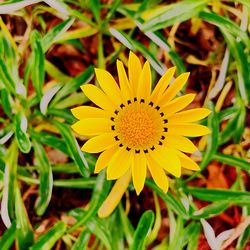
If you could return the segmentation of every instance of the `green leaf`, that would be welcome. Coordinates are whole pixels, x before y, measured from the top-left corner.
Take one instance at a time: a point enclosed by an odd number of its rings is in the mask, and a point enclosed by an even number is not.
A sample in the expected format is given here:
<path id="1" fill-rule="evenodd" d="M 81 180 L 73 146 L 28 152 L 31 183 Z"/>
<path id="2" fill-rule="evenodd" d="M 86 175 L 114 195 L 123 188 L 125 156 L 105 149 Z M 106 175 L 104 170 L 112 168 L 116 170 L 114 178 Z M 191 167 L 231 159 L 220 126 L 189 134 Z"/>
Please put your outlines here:
<path id="1" fill-rule="evenodd" d="M 227 164 L 231 166 L 237 167 L 243 170 L 248 171 L 250 170 L 250 167 L 249 162 L 243 159 L 229 155 L 223 154 L 217 152 L 217 153 L 213 155 L 213 160 L 215 160 L 222 163 Z"/>
<path id="2" fill-rule="evenodd" d="M 239 144 L 241 140 L 245 127 L 246 117 L 246 110 L 244 105 L 241 99 L 239 97 L 237 101 L 239 107 L 238 114 L 238 118 L 236 123 L 236 127 L 233 134 L 234 143 L 237 144 Z"/>
<path id="3" fill-rule="evenodd" d="M 68 233 L 74 232 L 77 228 L 83 225 L 88 221 L 89 221 L 92 216 L 96 215 L 99 208 L 105 199 L 107 195 L 110 188 L 110 182 L 106 180 L 106 175 L 105 171 L 102 171 L 98 176 L 96 180 L 96 182 L 89 206 L 89 208 L 87 212 L 83 218 L 82 218 L 68 230 Z"/>
<path id="4" fill-rule="evenodd" d="M 1 104 L 3 105 L 1 105 L 6 115 L 10 118 L 12 117 L 12 108 L 10 102 L 10 96 L 7 90 L 6 89 L 2 89 L 1 92 Z"/>
<path id="5" fill-rule="evenodd" d="M 185 187 L 184 190 L 188 193 L 196 197 L 201 200 L 208 201 L 220 201 L 222 200 L 230 202 L 234 204 L 250 204 L 250 192 L 236 191 L 220 189 L 213 189 L 197 188 Z"/>
<path id="6" fill-rule="evenodd" d="M 101 5 L 99 0 L 90 0 L 89 3 L 90 10 L 91 10 L 94 16 L 94 17 L 98 23 L 100 20 L 100 15 Z"/>
<path id="7" fill-rule="evenodd" d="M 134 234 L 133 241 L 133 243 L 130 249 L 131 250 L 144 250 L 146 247 L 146 242 L 148 235 L 149 234 L 154 221 L 154 214 L 151 210 L 144 212 L 140 219 Z"/>
<path id="8" fill-rule="evenodd" d="M 16 225 L 15 221 L 13 221 L 10 227 L 5 231 L 0 240 L 0 249 L 3 250 L 9 250 L 11 247 L 15 239 L 16 235 Z"/>
<path id="9" fill-rule="evenodd" d="M 44 53 L 45 52 L 51 47 L 53 43 L 59 39 L 62 34 L 63 34 L 70 28 L 74 21 L 74 19 L 73 18 L 69 18 L 64 21 L 50 29 L 42 39 L 41 42 Z"/>
<path id="10" fill-rule="evenodd" d="M 173 238 L 170 237 L 170 243 L 168 249 L 169 250 L 182 250 L 182 240 L 179 240 L 183 238 L 184 228 L 184 223 L 182 218 L 180 217 L 178 217 L 174 230 Z"/>
<path id="11" fill-rule="evenodd" d="M 250 40 L 246 32 L 242 31 L 238 25 L 234 22 L 229 19 L 218 15 L 214 13 L 201 11 L 199 15 L 200 18 L 220 28 L 221 28 L 227 32 L 232 34 L 236 37 L 240 37 L 245 44 L 250 48 Z"/>
<path id="12" fill-rule="evenodd" d="M 16 138 L 19 149 L 24 153 L 29 153 L 31 149 L 31 145 L 28 134 L 26 133 L 27 131 L 28 122 L 26 117 L 25 116 L 22 112 L 20 112 L 16 114 L 15 119 L 15 138 Z"/>
<path id="13" fill-rule="evenodd" d="M 32 52 L 33 52 L 31 57 L 33 62 L 32 64 L 31 73 L 32 81 L 36 94 L 39 99 L 40 100 L 42 96 L 42 88 L 44 84 L 45 78 L 45 58 L 41 42 L 41 38 L 39 32 L 35 30 L 34 30 L 31 35 L 31 42 Z"/>
<path id="14" fill-rule="evenodd" d="M 79 146 L 70 129 L 67 125 L 64 124 L 57 121 L 52 122 L 54 123 L 57 128 L 64 139 L 65 142 L 67 146 L 68 152 L 70 152 L 70 155 L 75 162 L 79 169 L 79 172 L 83 175 L 81 176 L 88 177 L 89 175 L 89 167 L 84 157 L 84 153 L 81 151 Z"/>
<path id="15" fill-rule="evenodd" d="M 52 101 L 50 107 L 54 107 L 56 103 L 57 103 L 68 95 L 78 90 L 82 84 L 85 84 L 89 82 L 93 76 L 93 74 L 94 70 L 92 66 L 89 66 L 84 72 L 80 74 L 62 87 L 57 93 L 53 100 Z"/>
<path id="16" fill-rule="evenodd" d="M 238 80 L 237 85 L 236 85 L 238 89 L 244 104 L 248 104 L 250 101 L 250 91 L 248 91 L 250 88 L 250 74 L 247 72 L 250 72 L 250 65 L 248 61 L 248 59 L 243 47 L 242 43 L 237 41 L 235 37 L 234 37 L 224 28 L 220 28 L 221 31 L 227 43 L 230 52 L 233 56 L 236 61 L 236 65 L 238 73 Z"/>
<path id="17" fill-rule="evenodd" d="M 46 60 L 45 61 L 45 69 L 48 75 L 55 79 L 59 81 L 59 82 L 66 83 L 72 80 L 73 79 L 69 76 L 60 71 L 57 67 L 53 65 L 50 61 Z"/>
<path id="18" fill-rule="evenodd" d="M 32 245 L 34 241 L 34 237 L 33 232 L 31 225 L 29 221 L 28 215 L 24 205 L 20 191 L 18 187 L 16 187 L 15 208 L 16 219 L 17 227 L 17 239 L 19 250 L 27 250 Z"/>
<path id="19" fill-rule="evenodd" d="M 58 222 L 46 233 L 42 235 L 32 247 L 30 247 L 30 250 L 48 250 L 52 249 L 52 248 L 56 242 L 58 240 L 62 237 L 66 230 L 66 225 L 64 222 L 60 221 L 61 222 Z"/>
<path id="20" fill-rule="evenodd" d="M 187 20 L 194 16 L 197 16 L 202 9 L 206 6 L 207 2 L 206 0 L 195 1 L 191 0 L 187 0 L 185 1 L 181 1 L 181 2 L 168 5 L 164 12 L 160 14 L 158 14 L 154 17 L 148 20 L 145 20 L 145 23 L 142 24 L 142 30 L 145 31 L 154 31 L 168 27 L 174 24 L 182 22 Z M 152 15 L 154 15 L 154 11 L 152 9 Z"/>
<path id="21" fill-rule="evenodd" d="M 129 35 L 122 31 L 119 31 L 115 29 L 111 28 L 110 30 L 109 28 L 110 33 L 125 46 L 131 50 L 138 50 L 150 63 L 153 68 L 161 75 L 163 75 L 164 74 L 166 70 L 164 65 L 161 63 L 159 61 L 155 56 L 155 55 L 148 50 L 144 45 L 137 41 L 131 38 Z"/>
<path id="22" fill-rule="evenodd" d="M 43 215 L 47 208 L 49 204 L 51 197 L 52 193 L 53 181 L 52 169 L 50 165 L 45 151 L 41 145 L 35 140 L 34 139 L 32 140 L 35 154 L 35 158 L 37 162 L 39 171 L 39 183 L 40 181 L 39 190 L 39 197 L 35 206 L 37 214 L 40 216 Z"/>
<path id="23" fill-rule="evenodd" d="M 93 189 L 96 183 L 96 179 L 95 177 L 91 177 L 86 179 L 81 178 L 67 179 L 59 180 L 55 180 L 53 183 L 53 184 L 55 187 L 72 188 L 89 189 Z"/>
<path id="24" fill-rule="evenodd" d="M 90 233 L 86 231 L 82 231 L 78 237 L 76 242 L 75 243 L 72 247 L 71 250 L 82 250 L 87 249 L 87 246 L 89 242 L 90 238 Z"/>
<path id="25" fill-rule="evenodd" d="M 38 141 L 42 144 L 44 144 L 53 148 L 57 149 L 61 151 L 67 155 L 70 156 L 70 152 L 68 150 L 67 146 L 65 145 L 63 140 L 54 135 L 50 134 L 46 132 L 38 132 L 32 129 L 30 129 L 29 132 L 32 138 Z"/>
<path id="26" fill-rule="evenodd" d="M 52 115 L 59 118 L 63 118 L 67 123 L 72 124 L 76 122 L 77 120 L 73 115 L 70 110 L 66 109 L 60 109 L 52 108 L 50 109 L 49 109 L 47 113 L 48 115 Z"/>
<path id="27" fill-rule="evenodd" d="M 231 202 L 227 201 L 222 200 L 222 201 L 215 202 L 194 212 L 193 213 L 192 217 L 196 219 L 202 219 L 210 218 L 221 213 L 227 209 L 229 207 L 230 203 Z"/>
<path id="28" fill-rule="evenodd" d="M 202 161 L 200 165 L 200 171 L 204 170 L 211 160 L 218 147 L 219 142 L 218 137 L 219 139 L 219 126 L 218 115 L 216 111 L 212 102 L 208 102 L 208 107 L 212 112 L 208 118 L 208 126 L 210 129 L 212 134 L 208 135 L 207 147 L 205 152 L 202 158 Z"/>
<path id="29" fill-rule="evenodd" d="M 84 226 L 93 234 L 99 239 L 101 240 L 101 244 L 102 242 L 107 250 L 112 250 L 112 246 L 111 244 L 112 238 L 110 234 L 110 232 L 105 221 L 102 220 L 97 217 L 91 216 L 93 217 L 90 217 L 89 221 L 86 222 Z M 70 211 L 69 215 L 70 215 L 76 218 L 77 221 L 81 220 L 84 216 L 85 217 L 87 212 L 79 208 L 78 208 L 71 211 Z"/>
<path id="30" fill-rule="evenodd" d="M 9 227 L 11 225 L 11 221 L 14 220 L 15 197 L 15 193 L 17 182 L 16 184 L 17 172 L 17 168 L 18 150 L 15 141 L 13 141 L 7 152 L 5 160 L 4 181 L 5 184 L 3 190 L 3 194 L 1 204 L 1 216 L 5 226 Z"/>
<path id="31" fill-rule="evenodd" d="M 3 59 L 0 56 L 0 76 L 1 82 L 3 82 L 7 90 L 11 93 L 15 95 L 16 93 L 16 86 L 14 81 Z"/>
<path id="32" fill-rule="evenodd" d="M 193 227 L 188 228 L 187 226 L 185 234 L 187 236 L 188 240 L 187 250 L 199 249 L 198 248 L 198 246 L 200 234 L 200 229 L 201 231 L 200 225 L 199 223 L 195 223 Z M 190 225 L 192 225 L 191 223 Z"/>
<path id="33" fill-rule="evenodd" d="M 146 185 L 153 189 L 161 198 L 163 201 L 173 209 L 173 211 L 182 217 L 186 219 L 188 218 L 188 215 L 185 208 L 182 203 L 177 200 L 170 192 L 166 193 L 163 192 L 152 180 L 148 179 L 146 179 Z"/>

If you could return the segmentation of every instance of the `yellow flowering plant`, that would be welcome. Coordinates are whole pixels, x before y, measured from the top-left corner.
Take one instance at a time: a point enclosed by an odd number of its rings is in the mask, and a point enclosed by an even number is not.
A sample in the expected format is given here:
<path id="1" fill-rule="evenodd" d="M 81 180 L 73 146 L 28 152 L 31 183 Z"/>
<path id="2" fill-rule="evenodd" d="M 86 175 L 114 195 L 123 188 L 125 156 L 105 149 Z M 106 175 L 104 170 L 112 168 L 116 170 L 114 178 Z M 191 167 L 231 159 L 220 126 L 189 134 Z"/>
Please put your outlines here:
<path id="1" fill-rule="evenodd" d="M 88 83 L 81 87 L 85 95 L 98 107 L 88 106 L 81 106 L 72 109 L 72 113 L 79 121 L 72 126 L 73 130 L 80 135 L 91 138 L 81 147 L 82 151 L 90 153 L 100 153 L 95 166 L 95 174 L 107 167 L 107 180 L 117 180 L 110 193 L 98 212 L 100 217 L 108 216 L 119 202 L 129 183 L 131 178 L 137 195 L 142 191 L 148 171 L 155 182 L 163 192 L 167 192 L 169 187 L 166 171 L 176 177 L 181 177 L 181 168 L 192 170 L 199 170 L 199 166 L 186 153 L 192 154 L 197 148 L 188 137 L 202 136 L 211 133 L 206 126 L 194 123 L 210 115 L 210 110 L 203 108 L 184 110 L 195 98 L 195 94 L 187 94 L 179 97 L 175 97 L 186 83 L 190 73 L 184 73 L 179 76 L 170 84 L 175 72 L 175 67 L 170 68 L 160 79 L 152 91 L 152 85 L 150 65 L 147 60 L 143 66 L 139 59 L 134 53 L 130 51 L 128 62 L 128 77 L 122 62 L 117 59 L 117 66 L 119 85 L 110 73 L 102 69 L 94 69 L 100 88 Z"/>

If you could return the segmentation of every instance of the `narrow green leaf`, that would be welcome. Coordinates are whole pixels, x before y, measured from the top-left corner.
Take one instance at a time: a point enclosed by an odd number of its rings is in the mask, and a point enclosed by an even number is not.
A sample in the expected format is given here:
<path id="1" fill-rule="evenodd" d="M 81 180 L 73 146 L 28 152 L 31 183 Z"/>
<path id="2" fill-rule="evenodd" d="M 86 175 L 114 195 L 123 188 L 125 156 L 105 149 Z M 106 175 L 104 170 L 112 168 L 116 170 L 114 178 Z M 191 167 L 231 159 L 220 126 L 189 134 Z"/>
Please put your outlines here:
<path id="1" fill-rule="evenodd" d="M 250 101 L 250 92 L 248 91 L 250 88 L 250 74 L 247 72 L 250 72 L 250 66 L 246 53 L 244 52 L 244 48 L 241 42 L 237 41 L 235 37 L 234 37 L 224 28 L 220 28 L 221 31 L 227 43 L 230 52 L 233 56 L 236 61 L 236 65 L 238 73 L 238 80 L 237 87 L 244 103 L 244 104 L 248 104 Z"/>
<path id="2" fill-rule="evenodd" d="M 184 228 L 184 224 L 183 219 L 179 216 L 176 221 L 176 224 L 174 230 L 173 238 L 171 239 L 170 237 L 170 243 L 168 249 L 169 250 L 182 250 L 182 240 L 179 240 L 183 238 Z"/>
<path id="3" fill-rule="evenodd" d="M 204 20 L 217 26 L 217 27 L 225 29 L 227 32 L 232 34 L 236 37 L 240 37 L 245 44 L 250 48 L 250 40 L 246 32 L 242 31 L 238 25 L 236 23 L 225 17 L 220 16 L 214 13 L 201 11 L 199 15 L 200 18 Z"/>
<path id="4" fill-rule="evenodd" d="M 72 80 L 73 79 L 69 76 L 60 71 L 57 67 L 53 65 L 50 61 L 46 60 L 45 61 L 45 69 L 48 75 L 62 83 L 66 83 Z"/>
<path id="5" fill-rule="evenodd" d="M 43 215 L 47 208 L 49 204 L 51 197 L 52 193 L 53 181 L 52 169 L 50 165 L 45 151 L 41 145 L 35 140 L 34 139 L 32 140 L 35 154 L 35 156 L 39 169 L 39 178 L 40 182 L 39 189 L 39 197 L 35 206 L 37 214 L 40 216 Z"/>
<path id="6" fill-rule="evenodd" d="M 32 245 L 34 241 L 34 237 L 32 228 L 28 217 L 27 212 L 24 205 L 20 191 L 18 187 L 16 187 L 15 208 L 16 219 L 17 227 L 17 239 L 19 250 L 27 250 Z"/>
<path id="7" fill-rule="evenodd" d="M 50 107 L 52 107 L 62 99 L 68 95 L 78 90 L 82 84 L 88 83 L 91 79 L 93 76 L 93 74 L 94 70 L 92 66 L 89 66 L 84 72 L 80 74 L 62 87 L 58 92 L 52 101 Z"/>
<path id="8" fill-rule="evenodd" d="M 43 50 L 41 43 L 41 39 L 40 35 L 38 31 L 34 30 L 31 35 L 31 38 L 32 56 L 33 61 L 32 66 L 31 73 L 32 81 L 36 94 L 39 99 L 40 100 L 42 96 L 42 86 L 44 85 L 45 77 L 45 58 Z"/>
<path id="9" fill-rule="evenodd" d="M 231 202 L 225 201 L 217 201 L 219 202 L 215 202 L 194 212 L 193 213 L 192 217 L 196 219 L 204 219 L 212 217 L 221 213 L 227 209 L 229 207 L 230 203 Z"/>
<path id="10" fill-rule="evenodd" d="M 55 180 L 53 183 L 53 184 L 55 187 L 72 188 L 89 189 L 93 189 L 96 183 L 96 179 L 95 177 L 91 177 L 86 179 L 80 178 L 69 179 L 59 180 Z"/>
<path id="11" fill-rule="evenodd" d="M 151 210 L 144 212 L 140 219 L 134 234 L 133 241 L 133 243 L 130 249 L 131 250 L 144 250 L 146 247 L 146 241 L 149 233 L 153 224 L 154 220 L 154 214 Z"/>
<path id="12" fill-rule="evenodd" d="M 15 83 L 3 59 L 1 57 L 0 59 L 0 76 L 1 82 L 3 82 L 7 90 L 11 93 L 15 95 L 16 93 L 16 88 Z"/>
<path id="13" fill-rule="evenodd" d="M 41 42 L 44 53 L 45 52 L 49 49 L 56 40 L 70 28 L 74 21 L 74 20 L 75 19 L 69 18 L 57 25 L 50 29 L 43 38 Z"/>
<path id="14" fill-rule="evenodd" d="M 89 167 L 84 157 L 84 153 L 81 151 L 79 146 L 70 129 L 68 126 L 57 121 L 52 122 L 54 123 L 57 128 L 60 132 L 67 146 L 68 152 L 70 152 L 70 155 L 77 165 L 79 169 L 79 171 L 84 177 L 88 177 L 89 175 Z"/>
<path id="15" fill-rule="evenodd" d="M 193 228 L 189 228 L 192 230 L 187 231 L 186 236 L 187 234 L 188 240 L 187 250 L 189 250 L 198 249 L 198 245 L 199 241 L 200 233 L 201 228 L 199 223 L 195 223 L 195 226 Z"/>
<path id="16" fill-rule="evenodd" d="M 239 144 L 241 140 L 245 127 L 246 117 L 246 109 L 241 99 L 239 97 L 237 101 L 239 107 L 237 123 L 236 121 L 236 127 L 233 134 L 234 143 L 237 144 Z"/>
<path id="17" fill-rule="evenodd" d="M 90 217 L 89 221 L 86 222 L 84 226 L 93 234 L 98 238 L 105 247 L 108 250 L 112 250 L 112 244 L 111 246 L 112 237 L 106 223 L 104 221 L 97 217 L 91 216 L 93 217 Z M 79 208 L 70 211 L 69 215 L 70 215 L 76 218 L 77 220 L 78 221 L 85 217 L 87 212 Z"/>
<path id="18" fill-rule="evenodd" d="M 187 1 L 182 1 L 174 4 L 168 5 L 168 9 L 163 12 L 162 14 L 158 15 L 157 16 L 145 21 L 142 26 L 142 30 L 145 31 L 154 31 L 171 26 L 171 25 L 185 21 L 189 19 L 194 16 L 198 15 L 201 10 L 206 6 L 207 2 L 206 0 L 195 1 L 191 0 L 185 0 Z M 153 15 L 153 10 L 151 14 Z"/>
<path id="19" fill-rule="evenodd" d="M 212 112 L 208 118 L 208 126 L 210 129 L 212 134 L 208 135 L 207 147 L 205 152 L 202 158 L 202 161 L 200 165 L 200 171 L 204 170 L 211 160 L 218 147 L 219 141 L 218 142 L 219 134 L 219 126 L 218 115 L 216 111 L 212 102 L 208 102 L 208 107 Z"/>
<path id="20" fill-rule="evenodd" d="M 100 15 L 101 5 L 99 0 L 90 0 L 89 3 L 90 10 L 91 10 L 94 16 L 94 17 L 98 23 L 100 20 Z"/>
<path id="21" fill-rule="evenodd" d="M 10 227 L 5 231 L 0 240 L 0 249 L 3 250 L 9 250 L 11 247 L 15 239 L 16 235 L 16 225 L 15 221 L 13 221 Z"/>
<path id="22" fill-rule="evenodd" d="M 2 107 L 6 115 L 10 118 L 12 117 L 12 108 L 10 102 L 10 96 L 7 90 L 6 89 L 2 89 L 1 92 L 1 101 Z"/>
<path id="23" fill-rule="evenodd" d="M 42 235 L 32 247 L 30 247 L 30 250 L 48 250 L 52 249 L 52 248 L 56 242 L 58 240 L 62 237 L 66 230 L 66 225 L 64 222 L 60 221 L 61 222 L 58 222 L 46 233 Z"/>
<path id="24" fill-rule="evenodd" d="M 66 154 L 66 155 L 70 156 L 70 152 L 69 152 L 67 147 L 63 141 L 63 140 L 54 135 L 50 134 L 46 132 L 36 132 L 35 130 L 31 129 L 30 128 L 29 132 L 32 138 L 38 141 L 42 144 L 44 144 L 51 147 L 59 150 Z"/>
<path id="25" fill-rule="evenodd" d="M 78 237 L 77 241 L 75 243 L 72 247 L 71 250 L 83 250 L 87 249 L 87 246 L 89 242 L 90 238 L 90 233 L 86 231 L 83 231 L 83 233 L 82 231 Z"/>
<path id="26" fill-rule="evenodd" d="M 17 168 L 18 150 L 15 141 L 13 141 L 7 152 L 5 160 L 4 181 L 3 194 L 1 204 L 1 214 L 2 220 L 7 228 L 11 226 L 11 221 L 14 220 L 15 197 L 15 193 L 17 182 L 16 184 L 17 172 Z"/>
<path id="27" fill-rule="evenodd" d="M 248 171 L 250 170 L 250 167 L 249 162 L 243 159 L 229 155 L 223 154 L 217 152 L 217 153 L 213 155 L 213 160 L 215 160 L 222 163 L 227 164 L 231 166 L 237 167 L 243 170 Z"/>
<path id="28" fill-rule="evenodd" d="M 186 219 L 188 218 L 188 215 L 185 209 L 185 208 L 181 202 L 180 202 L 169 192 L 165 194 L 152 180 L 148 179 L 146 179 L 146 185 L 153 189 L 161 198 L 164 202 L 172 208 L 174 212 Z"/>
<path id="29" fill-rule="evenodd" d="M 222 200 L 230 202 L 236 204 L 250 204 L 250 192 L 236 191 L 220 189 L 215 189 L 195 188 L 187 187 L 183 189 L 188 193 L 196 197 L 201 200 L 210 201 L 220 201 Z"/>
<path id="30" fill-rule="evenodd" d="M 106 175 L 105 171 L 102 171 L 98 176 L 96 180 L 96 184 L 94 188 L 93 192 L 89 206 L 89 208 L 87 212 L 83 218 L 82 218 L 68 230 L 68 233 L 70 233 L 74 231 L 79 227 L 83 225 L 88 221 L 90 220 L 90 218 L 96 214 L 99 208 L 105 199 L 108 193 L 110 186 L 110 182 L 106 180 Z"/>
<path id="31" fill-rule="evenodd" d="M 20 112 L 16 114 L 15 119 L 15 138 L 16 138 L 19 149 L 24 153 L 29 153 L 31 149 L 31 145 L 28 134 L 27 133 L 28 122 L 26 117 L 25 116 L 22 112 Z"/>

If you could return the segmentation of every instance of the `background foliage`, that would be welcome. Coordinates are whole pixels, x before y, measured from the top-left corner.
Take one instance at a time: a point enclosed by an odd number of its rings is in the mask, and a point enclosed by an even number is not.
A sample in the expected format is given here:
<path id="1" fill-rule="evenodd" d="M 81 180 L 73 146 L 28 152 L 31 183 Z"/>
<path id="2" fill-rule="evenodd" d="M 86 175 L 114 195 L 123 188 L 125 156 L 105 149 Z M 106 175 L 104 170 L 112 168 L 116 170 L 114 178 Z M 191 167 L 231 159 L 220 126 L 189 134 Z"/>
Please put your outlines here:
<path id="1" fill-rule="evenodd" d="M 10 249 L 14 242 L 17 249 L 23 250 L 74 249 L 130 249 L 137 250 L 147 248 L 156 250 L 165 249 L 242 249 L 249 245 L 250 225 L 250 194 L 249 190 L 250 148 L 249 108 L 250 94 L 250 45 L 249 32 L 250 4 L 248 0 L 231 1 L 207 0 L 163 1 L 159 0 L 145 1 L 53 0 L 40 1 L 34 0 L 11 0 L 0 3 L 0 165 L 1 229 L 0 250 Z M 69 109 L 89 101 L 79 89 L 82 84 L 94 82 L 93 67 L 106 68 L 116 76 L 115 61 L 117 57 L 126 63 L 129 49 L 149 60 L 154 71 L 153 78 L 158 79 L 170 65 L 177 65 L 177 75 L 185 71 L 191 71 L 191 78 L 185 92 L 197 92 L 195 106 L 208 106 L 213 112 L 205 122 L 214 133 L 195 142 L 202 153 L 192 156 L 199 162 L 201 169 L 200 173 L 183 172 L 185 178 L 177 179 L 171 178 L 170 193 L 163 194 L 149 178 L 142 194 L 137 198 L 131 185 L 123 200 L 109 218 L 101 219 L 95 214 L 109 192 L 112 183 L 105 180 L 105 172 L 91 176 L 97 156 L 81 153 L 78 143 L 82 144 L 84 137 L 77 142 L 70 128 L 75 121 Z"/>

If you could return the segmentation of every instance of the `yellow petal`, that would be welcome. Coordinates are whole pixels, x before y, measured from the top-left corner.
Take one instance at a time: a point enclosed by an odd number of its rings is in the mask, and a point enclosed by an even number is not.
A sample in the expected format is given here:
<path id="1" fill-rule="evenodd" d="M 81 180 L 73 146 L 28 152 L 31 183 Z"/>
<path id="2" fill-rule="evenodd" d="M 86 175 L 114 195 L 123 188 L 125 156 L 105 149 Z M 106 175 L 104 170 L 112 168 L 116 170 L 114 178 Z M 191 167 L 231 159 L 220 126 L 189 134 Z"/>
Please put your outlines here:
<path id="1" fill-rule="evenodd" d="M 157 162 L 160 167 L 164 169 L 168 172 L 177 177 L 180 177 L 181 175 L 181 165 L 179 157 L 177 155 L 177 151 L 169 147 L 161 146 L 162 147 L 157 147 L 154 151 L 150 152 L 150 155 L 154 158 L 155 162 Z"/>
<path id="2" fill-rule="evenodd" d="M 105 70 L 96 68 L 95 71 L 97 79 L 102 89 L 112 101 L 114 103 L 119 106 L 122 102 L 121 92 L 115 80 L 111 74 Z"/>
<path id="3" fill-rule="evenodd" d="M 108 216 L 112 213 L 119 203 L 129 184 L 131 177 L 131 171 L 129 170 L 128 172 L 119 179 L 116 182 L 113 187 L 111 191 L 101 206 L 98 211 L 98 215 L 100 218 L 104 218 Z"/>
<path id="4" fill-rule="evenodd" d="M 92 136 L 104 133 L 111 132 L 112 121 L 108 119 L 102 118 L 89 118 L 78 121 L 70 127 L 77 133 L 81 135 L 90 136 Z"/>
<path id="5" fill-rule="evenodd" d="M 115 110 L 114 104 L 111 101 L 104 92 L 95 86 L 90 84 L 85 84 L 87 85 L 82 85 L 81 88 L 85 95 L 94 103 L 98 106 L 102 108 L 103 109 L 112 111 Z"/>
<path id="6" fill-rule="evenodd" d="M 132 164 L 132 176 L 134 187 L 136 191 L 137 195 L 139 195 L 142 190 L 143 189 L 146 176 L 146 169 L 147 171 L 146 164 L 146 159 L 144 153 L 140 153 L 138 154 L 134 154 L 134 158 Z"/>
<path id="7" fill-rule="evenodd" d="M 112 158 L 115 153 L 117 152 L 118 148 L 118 146 L 114 146 L 101 153 L 96 162 L 94 173 L 99 173 L 100 171 L 108 166 L 108 164 Z"/>
<path id="8" fill-rule="evenodd" d="M 189 105 L 194 99 L 195 98 L 195 94 L 186 94 L 186 95 L 179 97 L 171 101 L 162 107 L 161 109 L 167 117 L 183 109 Z"/>
<path id="9" fill-rule="evenodd" d="M 169 187 L 168 180 L 168 179 L 164 171 L 153 159 L 149 154 L 146 155 L 147 163 L 148 167 L 152 177 L 155 182 L 159 188 L 163 190 L 164 194 L 165 193 L 167 192 Z"/>
<path id="10" fill-rule="evenodd" d="M 128 67 L 129 81 L 134 95 L 135 97 L 138 88 L 139 80 L 140 75 L 142 70 L 142 66 L 140 61 L 138 57 L 137 57 L 131 50 L 129 54 Z"/>
<path id="11" fill-rule="evenodd" d="M 78 119 L 81 120 L 87 118 L 104 118 L 109 116 L 109 113 L 99 108 L 97 108 L 89 106 L 81 106 L 71 109 L 72 114 Z"/>
<path id="12" fill-rule="evenodd" d="M 182 136 L 176 135 L 174 135 L 166 134 L 164 142 L 165 143 L 171 147 L 172 147 L 181 151 L 188 153 L 192 153 L 196 151 L 197 149 L 197 148 L 189 139 Z"/>
<path id="13" fill-rule="evenodd" d="M 180 152 L 178 152 L 179 158 L 180 156 L 181 166 L 184 168 L 191 170 L 200 170 L 200 168 L 197 163 L 192 160 L 191 158 L 184 154 Z"/>
<path id="14" fill-rule="evenodd" d="M 151 93 L 151 87 L 152 83 L 151 72 L 150 65 L 148 61 L 146 61 L 141 72 L 138 85 L 137 92 L 136 96 L 139 98 L 146 99 L 148 99 Z"/>
<path id="15" fill-rule="evenodd" d="M 129 83 L 126 72 L 125 71 L 123 64 L 121 61 L 117 60 L 117 67 L 119 82 L 121 90 L 122 95 L 125 102 L 126 101 L 132 99 L 133 97 L 132 91 L 130 86 Z"/>
<path id="16" fill-rule="evenodd" d="M 162 103 L 164 103 L 172 100 L 181 89 L 182 89 L 186 82 L 190 74 L 190 73 L 187 72 L 182 74 L 174 80 L 174 81 L 164 93 L 162 96 L 159 104 L 162 105 Z"/>
<path id="17" fill-rule="evenodd" d="M 173 78 L 176 67 L 172 67 L 167 70 L 167 71 L 160 79 L 156 85 L 152 93 L 151 97 L 151 101 L 156 102 L 162 97 L 162 95 L 166 89 L 169 84 L 170 80 Z"/>
<path id="18" fill-rule="evenodd" d="M 131 151 L 128 151 L 124 148 L 126 147 L 121 147 L 115 154 L 112 158 L 108 166 L 107 171 L 107 179 L 110 180 L 117 179 L 124 175 L 131 166 Z"/>
<path id="19" fill-rule="evenodd" d="M 85 152 L 92 153 L 98 153 L 103 151 L 107 149 L 116 144 L 117 144 L 117 142 L 114 137 L 116 136 L 116 133 L 105 133 L 94 137 L 90 139 L 82 146 L 81 150 Z"/>
<path id="20" fill-rule="evenodd" d="M 177 123 L 184 122 L 192 122 L 200 120 L 208 116 L 211 112 L 209 109 L 203 108 L 197 108 L 195 109 L 187 110 L 174 114 L 170 117 L 168 118 L 169 122 Z"/>
<path id="21" fill-rule="evenodd" d="M 207 127 L 202 125 L 196 124 L 183 123 L 175 124 L 171 124 L 169 122 L 166 126 L 168 127 L 168 132 L 171 134 L 175 134 L 185 136 L 196 137 L 206 135 L 211 133 L 210 129 Z"/>

